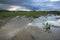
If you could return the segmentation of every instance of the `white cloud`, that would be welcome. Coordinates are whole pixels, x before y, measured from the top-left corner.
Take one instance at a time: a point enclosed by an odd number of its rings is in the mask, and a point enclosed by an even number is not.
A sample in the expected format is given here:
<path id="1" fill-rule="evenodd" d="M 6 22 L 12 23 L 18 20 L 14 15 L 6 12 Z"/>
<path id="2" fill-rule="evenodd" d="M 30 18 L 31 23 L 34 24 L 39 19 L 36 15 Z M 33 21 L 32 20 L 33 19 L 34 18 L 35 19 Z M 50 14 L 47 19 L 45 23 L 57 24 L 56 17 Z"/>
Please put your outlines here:
<path id="1" fill-rule="evenodd" d="M 44 2 L 48 1 L 55 2 L 60 1 L 60 0 L 31 0 L 34 2 Z"/>
<path id="2" fill-rule="evenodd" d="M 47 0 L 31 0 L 34 2 L 45 2 L 49 0 Z"/>
<path id="3" fill-rule="evenodd" d="M 49 1 L 55 2 L 60 1 L 60 0 L 51 0 Z"/>
<path id="4" fill-rule="evenodd" d="M 15 6 L 11 5 L 10 8 L 9 8 L 6 10 L 13 11 L 32 11 L 24 7 L 20 6 Z"/>

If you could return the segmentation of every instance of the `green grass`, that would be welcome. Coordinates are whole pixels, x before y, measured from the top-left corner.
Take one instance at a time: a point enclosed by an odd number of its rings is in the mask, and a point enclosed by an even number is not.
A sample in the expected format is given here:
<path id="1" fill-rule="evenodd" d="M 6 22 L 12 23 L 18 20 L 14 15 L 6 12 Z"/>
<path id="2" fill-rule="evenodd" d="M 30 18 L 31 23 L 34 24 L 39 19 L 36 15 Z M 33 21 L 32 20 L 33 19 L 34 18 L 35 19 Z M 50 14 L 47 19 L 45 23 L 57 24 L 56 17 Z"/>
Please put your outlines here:
<path id="1" fill-rule="evenodd" d="M 41 15 L 53 14 L 57 15 L 55 14 L 60 15 L 60 12 L 54 11 L 37 11 L 39 12 L 32 11 L 28 12 L 24 12 L 20 11 L 22 12 L 0 12 L 0 19 L 4 18 L 11 17 L 19 15 L 21 16 L 25 15 L 29 17 L 34 17 L 35 18 L 40 16 Z"/>

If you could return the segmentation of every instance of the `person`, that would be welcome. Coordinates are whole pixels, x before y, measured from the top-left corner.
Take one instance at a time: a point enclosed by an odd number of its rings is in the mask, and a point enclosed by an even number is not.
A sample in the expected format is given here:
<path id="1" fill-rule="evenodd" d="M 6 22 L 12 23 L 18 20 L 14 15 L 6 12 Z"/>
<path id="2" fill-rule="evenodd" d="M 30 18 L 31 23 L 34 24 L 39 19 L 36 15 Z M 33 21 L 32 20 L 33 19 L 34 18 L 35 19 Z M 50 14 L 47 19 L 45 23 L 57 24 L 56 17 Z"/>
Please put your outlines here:
<path id="1" fill-rule="evenodd" d="M 51 25 L 50 25 L 47 23 L 46 22 L 45 28 L 45 32 L 46 32 L 50 33 L 51 31 L 50 32 Z"/>

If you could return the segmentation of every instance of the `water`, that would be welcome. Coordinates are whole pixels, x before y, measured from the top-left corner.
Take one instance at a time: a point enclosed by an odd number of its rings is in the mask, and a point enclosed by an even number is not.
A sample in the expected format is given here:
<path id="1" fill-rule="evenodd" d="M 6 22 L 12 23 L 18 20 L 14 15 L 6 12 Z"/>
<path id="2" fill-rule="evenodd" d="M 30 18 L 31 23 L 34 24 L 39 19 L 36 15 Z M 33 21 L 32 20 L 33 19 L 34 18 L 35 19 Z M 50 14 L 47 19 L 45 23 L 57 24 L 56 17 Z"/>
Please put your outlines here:
<path id="1" fill-rule="evenodd" d="M 0 30 L 0 40 L 60 40 L 60 16 L 55 15 L 51 14 L 49 14 L 45 16 L 41 16 L 39 17 L 34 19 L 30 17 L 29 18 L 25 16 L 20 17 L 18 16 L 15 17 L 10 19 L 9 22 L 8 22 L 3 26 L 2 27 Z M 48 33 L 48 30 L 46 33 L 44 29 L 45 25 L 43 25 L 47 23 L 47 22 L 52 25 L 55 25 L 53 26 L 52 26 L 50 30 L 51 32 L 52 33 Z"/>

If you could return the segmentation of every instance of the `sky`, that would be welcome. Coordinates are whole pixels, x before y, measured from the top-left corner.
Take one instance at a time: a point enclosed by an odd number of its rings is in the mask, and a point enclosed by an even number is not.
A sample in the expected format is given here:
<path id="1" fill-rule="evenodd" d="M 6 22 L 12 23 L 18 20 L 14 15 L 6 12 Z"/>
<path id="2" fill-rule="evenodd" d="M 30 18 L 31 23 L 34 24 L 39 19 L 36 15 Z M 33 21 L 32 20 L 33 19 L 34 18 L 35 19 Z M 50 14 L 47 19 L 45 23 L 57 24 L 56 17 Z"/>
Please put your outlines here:
<path id="1" fill-rule="evenodd" d="M 13 11 L 60 11 L 60 0 L 0 0 L 0 10 L 4 10 Z"/>

